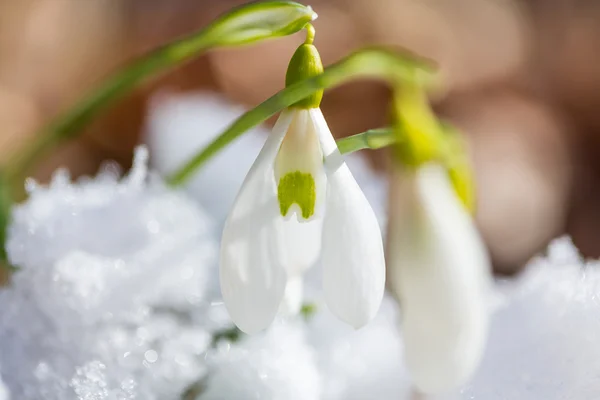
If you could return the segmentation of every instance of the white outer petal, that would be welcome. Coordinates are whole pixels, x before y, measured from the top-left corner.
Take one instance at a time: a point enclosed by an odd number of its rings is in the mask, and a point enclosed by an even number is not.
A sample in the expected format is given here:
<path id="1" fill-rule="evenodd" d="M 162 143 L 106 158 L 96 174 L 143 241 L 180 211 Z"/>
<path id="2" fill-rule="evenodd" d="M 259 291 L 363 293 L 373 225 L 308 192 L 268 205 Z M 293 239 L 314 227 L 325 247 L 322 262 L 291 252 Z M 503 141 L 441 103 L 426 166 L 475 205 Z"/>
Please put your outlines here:
<path id="1" fill-rule="evenodd" d="M 326 303 L 332 312 L 338 317 L 356 328 L 363 326 L 376 315 L 383 297 L 385 282 L 385 263 L 381 232 L 374 212 L 341 156 L 329 129 L 319 109 L 311 109 L 311 115 L 318 133 L 326 160 L 326 172 L 328 181 L 326 205 L 323 227 L 322 248 L 323 274 L 323 286 Z"/>
<path id="2" fill-rule="evenodd" d="M 292 112 L 288 110 L 282 112 L 272 132 L 246 177 L 225 224 L 222 237 L 220 259 L 220 281 L 222 294 L 228 311 L 235 324 L 245 333 L 255 333 L 267 327 L 275 317 L 283 296 L 287 280 L 287 274 L 282 262 L 285 258 L 283 253 L 282 232 L 283 220 L 280 216 L 273 168 L 274 160 L 291 120 Z"/>
<path id="3" fill-rule="evenodd" d="M 450 390 L 466 382 L 477 368 L 485 346 L 488 327 L 488 297 L 491 284 L 490 261 L 477 230 L 468 214 L 453 191 L 445 170 L 437 165 L 432 164 L 421 167 L 416 173 L 397 174 L 392 184 L 388 263 L 391 284 L 400 302 L 402 313 L 401 327 L 405 344 L 405 354 L 407 365 L 417 387 L 423 392 L 433 394 Z"/>

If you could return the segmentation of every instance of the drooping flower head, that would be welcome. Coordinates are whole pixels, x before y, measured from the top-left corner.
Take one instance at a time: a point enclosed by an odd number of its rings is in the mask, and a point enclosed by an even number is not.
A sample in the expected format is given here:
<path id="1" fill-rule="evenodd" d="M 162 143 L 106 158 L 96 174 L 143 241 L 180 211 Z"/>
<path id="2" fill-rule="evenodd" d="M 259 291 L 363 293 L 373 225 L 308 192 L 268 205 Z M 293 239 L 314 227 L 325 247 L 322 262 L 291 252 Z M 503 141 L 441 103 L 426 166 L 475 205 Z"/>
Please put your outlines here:
<path id="1" fill-rule="evenodd" d="M 399 132 L 403 137 L 397 153 L 400 164 L 394 168 L 391 184 L 388 259 L 388 273 L 391 287 L 400 303 L 402 312 L 401 329 L 405 347 L 405 358 L 416 387 L 423 392 L 433 394 L 450 390 L 465 383 L 475 371 L 484 350 L 489 318 L 487 301 L 491 283 L 491 270 L 488 255 L 472 219 L 469 208 L 473 205 L 472 186 L 461 147 L 453 132 L 446 132 L 433 116 L 422 93 L 408 88 L 397 97 Z"/>
<path id="2" fill-rule="evenodd" d="M 367 323 L 376 313 L 382 300 L 385 281 L 384 255 L 380 229 L 372 209 L 344 161 L 319 107 L 322 93 L 316 93 L 282 112 L 264 146 L 245 179 L 224 227 L 221 246 L 220 265 L 221 288 L 226 306 L 235 324 L 244 332 L 253 333 L 262 330 L 270 324 L 282 307 L 298 310 L 300 303 L 303 272 L 313 264 L 320 253 L 323 266 L 323 285 L 325 301 L 335 315 L 357 328 Z M 286 85 L 320 74 L 324 69 L 310 34 L 306 42 L 297 49 L 291 60 L 286 77 Z"/>

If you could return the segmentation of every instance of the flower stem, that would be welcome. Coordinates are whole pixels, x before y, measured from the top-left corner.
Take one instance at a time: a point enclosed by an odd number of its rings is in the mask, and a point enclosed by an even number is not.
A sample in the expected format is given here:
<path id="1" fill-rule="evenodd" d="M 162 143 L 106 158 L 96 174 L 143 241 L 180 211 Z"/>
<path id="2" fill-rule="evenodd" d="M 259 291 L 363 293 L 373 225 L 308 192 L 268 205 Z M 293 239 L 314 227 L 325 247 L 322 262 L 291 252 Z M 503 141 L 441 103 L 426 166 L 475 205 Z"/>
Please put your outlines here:
<path id="1" fill-rule="evenodd" d="M 268 1 L 243 5 L 224 14 L 204 28 L 188 36 L 166 45 L 140 58 L 124 69 L 109 77 L 105 82 L 66 113 L 60 116 L 33 136 L 32 141 L 26 144 L 21 151 L 12 156 L 5 165 L 3 173 L 11 184 L 22 184 L 21 180 L 37 160 L 49 150 L 62 142 L 79 135 L 86 124 L 117 100 L 148 79 L 177 66 L 212 48 L 253 43 L 266 39 L 293 34 L 301 30 L 317 16 L 310 8 L 291 1 Z"/>
<path id="2" fill-rule="evenodd" d="M 313 44 L 315 37 L 315 33 L 316 35 L 315 29 L 313 25 L 309 23 L 310 24 L 307 24 L 305 28 L 306 32 L 306 38 L 304 44 Z"/>
<path id="3" fill-rule="evenodd" d="M 337 140 L 337 145 L 339 150 L 342 154 L 346 154 L 365 149 L 377 149 L 389 146 L 397 142 L 397 136 L 391 127 L 373 129 Z"/>
<path id="4" fill-rule="evenodd" d="M 187 59 L 207 49 L 206 35 L 202 32 L 164 47 L 138 60 L 128 67 L 113 76 L 105 83 L 65 114 L 60 116 L 33 136 L 32 141 L 25 147 L 23 151 L 10 158 L 4 172 L 8 179 L 12 180 L 21 176 L 23 172 L 28 171 L 40 156 L 53 147 L 81 133 L 83 127 L 99 113 L 124 95 L 128 93 L 136 86 L 147 78 L 178 64 Z"/>
<path id="5" fill-rule="evenodd" d="M 391 82 L 404 82 L 409 81 L 430 87 L 435 78 L 434 69 L 430 63 L 412 56 L 381 48 L 367 48 L 353 53 L 329 67 L 320 75 L 292 84 L 241 116 L 235 121 L 219 136 L 199 152 L 192 157 L 180 168 L 173 173 L 167 180 L 171 185 L 180 185 L 186 182 L 196 171 L 221 150 L 248 130 L 265 121 L 273 115 L 318 91 L 334 87 L 353 79 L 362 78 L 376 78 Z"/>

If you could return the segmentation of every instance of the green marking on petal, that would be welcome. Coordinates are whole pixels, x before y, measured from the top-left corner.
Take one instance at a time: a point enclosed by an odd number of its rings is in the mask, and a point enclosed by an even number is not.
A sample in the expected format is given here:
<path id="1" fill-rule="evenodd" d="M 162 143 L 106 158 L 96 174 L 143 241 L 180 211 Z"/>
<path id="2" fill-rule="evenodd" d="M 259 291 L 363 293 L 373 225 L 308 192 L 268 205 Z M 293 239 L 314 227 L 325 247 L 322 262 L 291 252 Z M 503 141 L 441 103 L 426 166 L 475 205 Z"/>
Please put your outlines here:
<path id="1" fill-rule="evenodd" d="M 313 176 L 309 173 L 303 173 L 299 171 L 295 171 L 285 174 L 280 180 L 278 186 L 278 198 L 281 215 L 286 216 L 291 206 L 295 203 L 300 207 L 302 216 L 305 220 L 314 215 L 316 198 L 315 182 Z"/>

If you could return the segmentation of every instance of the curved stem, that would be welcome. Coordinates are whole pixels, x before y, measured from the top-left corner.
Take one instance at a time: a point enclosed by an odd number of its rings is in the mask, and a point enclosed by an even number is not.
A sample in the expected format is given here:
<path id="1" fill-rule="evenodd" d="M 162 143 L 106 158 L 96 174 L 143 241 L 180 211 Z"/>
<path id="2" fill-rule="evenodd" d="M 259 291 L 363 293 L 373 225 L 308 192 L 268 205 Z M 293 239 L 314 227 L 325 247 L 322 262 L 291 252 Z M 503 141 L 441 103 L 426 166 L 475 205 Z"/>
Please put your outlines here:
<path id="1" fill-rule="evenodd" d="M 306 32 L 306 38 L 304 43 L 307 44 L 313 44 L 315 37 L 315 29 L 313 25 L 309 23 L 310 24 L 307 24 L 305 28 Z"/>
<path id="2" fill-rule="evenodd" d="M 25 147 L 23 152 L 17 154 L 8 161 L 5 173 L 8 179 L 13 179 L 23 172 L 29 169 L 42 153 L 63 141 L 67 140 L 78 134 L 85 125 L 102 110 L 127 93 L 147 78 L 176 65 L 200 53 L 208 48 L 209 42 L 204 30 L 195 34 L 163 47 L 136 61 L 126 68 L 112 77 L 66 113 L 34 135 L 32 141 Z"/>
<path id="3" fill-rule="evenodd" d="M 214 47 L 243 45 L 257 42 L 261 40 L 289 35 L 301 30 L 317 16 L 312 9 L 295 2 L 279 0 L 245 4 L 222 15 L 206 27 L 190 35 L 162 47 L 139 59 L 124 69 L 111 76 L 105 82 L 66 113 L 60 116 L 33 136 L 32 141 L 26 144 L 23 149 L 9 159 L 3 172 L 5 177 L 12 183 L 23 177 L 41 155 L 58 144 L 81 133 L 83 127 L 102 111 L 146 80 L 183 63 Z"/>
<path id="4" fill-rule="evenodd" d="M 282 90 L 259 105 L 241 116 L 228 127 L 223 133 L 190 159 L 180 168 L 166 179 L 171 185 L 181 185 L 192 176 L 194 172 L 226 146 L 251 128 L 265 121 L 275 114 L 317 91 L 334 87 L 353 79 L 361 78 L 372 78 L 381 79 L 389 82 L 410 81 L 422 85 L 430 86 L 434 81 L 434 69 L 430 64 L 422 60 L 386 49 L 378 48 L 367 48 L 353 53 L 329 67 L 320 75 L 293 84 Z"/>
<path id="5" fill-rule="evenodd" d="M 389 146 L 397 142 L 398 134 L 397 136 L 393 128 L 389 127 L 374 129 L 336 140 L 339 151 L 343 154 L 347 154 L 364 149 L 377 149 Z"/>

